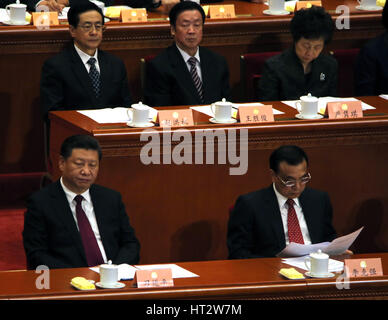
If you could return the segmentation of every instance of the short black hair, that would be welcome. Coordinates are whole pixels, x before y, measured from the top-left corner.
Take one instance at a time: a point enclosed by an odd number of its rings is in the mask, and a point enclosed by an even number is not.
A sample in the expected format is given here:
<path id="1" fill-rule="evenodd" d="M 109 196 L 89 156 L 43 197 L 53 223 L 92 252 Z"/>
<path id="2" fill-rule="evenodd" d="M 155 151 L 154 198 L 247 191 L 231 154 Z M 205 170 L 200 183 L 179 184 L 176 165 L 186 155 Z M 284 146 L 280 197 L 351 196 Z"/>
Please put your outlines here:
<path id="1" fill-rule="evenodd" d="M 325 45 L 326 44 L 331 41 L 333 35 L 334 29 L 334 23 L 330 14 L 326 12 L 324 8 L 319 6 L 313 6 L 310 8 L 304 8 L 295 12 L 294 16 L 290 24 L 290 30 L 295 44 L 298 41 L 302 38 L 315 40 L 323 37 Z"/>
<path id="2" fill-rule="evenodd" d="M 295 166 L 301 164 L 305 160 L 308 166 L 308 159 L 307 155 L 302 148 L 294 145 L 285 145 L 280 147 L 273 151 L 269 159 L 270 170 L 271 169 L 276 173 L 278 173 L 279 165 L 281 162 L 285 161 L 287 164 Z"/>
<path id="3" fill-rule="evenodd" d="M 79 149 L 94 150 L 98 152 L 98 156 L 100 161 L 102 157 L 102 152 L 99 143 L 96 139 L 91 136 L 87 135 L 74 135 L 65 139 L 61 147 L 60 154 L 65 160 L 71 156 L 73 149 Z"/>
<path id="4" fill-rule="evenodd" d="M 382 16 L 382 21 L 383 25 L 387 31 L 388 29 L 388 1 L 386 1 L 383 9 Z"/>
<path id="5" fill-rule="evenodd" d="M 67 15 L 69 24 L 75 28 L 77 28 L 80 19 L 79 18 L 80 14 L 90 11 L 96 11 L 101 15 L 102 19 L 102 24 L 104 24 L 104 16 L 102 11 L 95 3 L 91 2 L 88 0 L 80 0 L 71 6 L 69 10 Z"/>
<path id="6" fill-rule="evenodd" d="M 175 27 L 176 25 L 176 21 L 180 13 L 185 12 L 183 11 L 195 10 L 199 11 L 201 14 L 203 23 L 204 25 L 206 16 L 202 6 L 201 6 L 195 2 L 191 1 L 184 1 L 178 3 L 170 10 L 169 15 L 170 25 Z"/>

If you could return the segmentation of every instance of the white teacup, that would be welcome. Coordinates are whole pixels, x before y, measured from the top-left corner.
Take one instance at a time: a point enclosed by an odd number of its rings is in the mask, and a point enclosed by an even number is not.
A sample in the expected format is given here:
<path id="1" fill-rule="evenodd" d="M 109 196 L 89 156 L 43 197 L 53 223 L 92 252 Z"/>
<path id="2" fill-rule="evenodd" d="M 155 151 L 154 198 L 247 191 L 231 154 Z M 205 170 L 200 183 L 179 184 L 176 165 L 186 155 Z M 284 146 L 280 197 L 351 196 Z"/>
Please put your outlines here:
<path id="1" fill-rule="evenodd" d="M 232 103 L 227 101 L 223 97 L 222 101 L 216 102 L 211 105 L 211 109 L 214 115 L 214 119 L 219 122 L 225 122 L 230 121 L 232 112 Z"/>
<path id="2" fill-rule="evenodd" d="M 99 266 L 100 276 L 100 283 L 105 286 L 111 286 L 115 285 L 118 281 L 118 267 L 117 265 L 109 264 L 103 264 Z"/>
<path id="3" fill-rule="evenodd" d="M 269 11 L 274 12 L 284 11 L 285 9 L 285 0 L 268 0 Z"/>
<path id="4" fill-rule="evenodd" d="M 14 3 L 6 6 L 6 11 L 9 17 L 12 24 L 18 25 L 22 25 L 26 23 L 26 11 L 27 5 L 18 3 Z"/>
<path id="5" fill-rule="evenodd" d="M 324 277 L 328 275 L 329 256 L 321 251 L 322 250 L 317 250 L 319 251 L 315 253 L 311 253 L 305 260 L 305 264 L 309 271 L 312 276 L 320 277 L 320 276 Z"/>
<path id="6" fill-rule="evenodd" d="M 149 123 L 149 107 L 146 105 L 142 104 L 142 102 L 137 103 L 139 104 L 135 104 L 131 105 L 132 109 L 132 124 L 138 126 L 140 126 L 145 125 Z"/>
<path id="7" fill-rule="evenodd" d="M 365 8 L 372 7 L 376 7 L 376 0 L 357 0 L 361 7 Z"/>
<path id="8" fill-rule="evenodd" d="M 102 11 L 104 14 L 104 10 L 105 6 L 104 2 L 99 1 L 95 0 L 88 0 L 98 6 Z"/>
<path id="9" fill-rule="evenodd" d="M 318 112 L 318 103 L 319 99 L 318 98 L 313 96 L 312 97 L 310 93 L 306 96 L 301 96 L 299 101 L 296 102 L 296 107 L 302 117 L 306 117 L 307 118 L 316 116 Z"/>

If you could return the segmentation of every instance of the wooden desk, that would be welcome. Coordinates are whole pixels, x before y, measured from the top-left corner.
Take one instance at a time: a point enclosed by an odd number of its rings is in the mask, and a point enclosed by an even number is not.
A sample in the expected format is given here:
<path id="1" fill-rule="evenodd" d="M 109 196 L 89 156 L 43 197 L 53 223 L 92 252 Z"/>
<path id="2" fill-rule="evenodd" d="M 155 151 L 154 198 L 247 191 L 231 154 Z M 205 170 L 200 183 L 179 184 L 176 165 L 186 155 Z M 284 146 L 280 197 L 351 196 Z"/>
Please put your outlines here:
<path id="1" fill-rule="evenodd" d="M 70 42 L 70 37 L 67 26 L 63 25 L 40 31 L 30 26 L 11 27 L 7 26 L 0 26 L 0 71 L 2 75 L 0 82 L 0 98 L 3 107 L 0 127 L 0 173 L 45 171 L 43 129 L 40 110 L 39 87 L 42 63 L 48 58 L 61 51 Z M 282 17 L 272 16 L 265 16 L 261 13 L 267 6 L 241 1 L 225 1 L 236 5 L 237 18 L 232 20 L 206 20 L 202 45 L 211 49 L 226 57 L 230 70 L 230 79 L 234 101 L 243 101 L 244 97 L 241 97 L 240 68 L 239 59 L 241 54 L 252 52 L 283 50 L 291 44 L 291 37 L 289 33 L 289 25 L 292 15 Z M 166 15 L 157 12 L 150 14 L 150 22 L 139 24 L 123 24 L 116 22 L 109 22 L 101 48 L 114 54 L 123 59 L 127 68 L 130 87 L 135 102 L 141 98 L 140 81 L 140 59 L 148 55 L 157 54 L 172 43 L 169 24 L 165 19 Z M 335 8 L 339 5 L 347 5 L 350 10 L 350 29 L 337 30 L 328 49 L 341 48 L 359 48 L 368 40 L 382 33 L 381 12 L 364 12 L 356 10 L 357 0 L 322 0 L 324 7 L 336 18 Z"/>
<path id="2" fill-rule="evenodd" d="M 30 271 L 0 272 L 0 299 L 34 299 L 38 300 L 55 299 L 70 299 L 74 300 L 89 299 L 148 299 L 269 299 L 273 300 L 292 299 L 386 299 L 388 295 L 388 276 L 372 278 L 356 278 L 350 281 L 350 288 L 339 290 L 336 286 L 338 274 L 334 278 L 324 279 L 287 280 L 278 274 L 279 270 L 291 266 L 281 263 L 280 258 L 263 259 L 231 260 L 177 263 L 178 265 L 200 276 L 199 277 L 174 279 L 174 287 L 162 288 L 140 289 L 132 287 L 134 281 L 121 281 L 127 285 L 121 289 L 99 289 L 91 291 L 80 291 L 72 288 L 70 284 L 71 279 L 76 276 L 82 276 L 88 279 L 99 281 L 99 275 L 87 268 L 67 269 L 56 269 L 50 271 L 50 289 L 37 289 L 35 284 L 37 279 L 41 274 Z M 383 271 L 388 269 L 388 253 L 381 254 L 355 255 L 354 258 L 382 257 Z"/>
<path id="3" fill-rule="evenodd" d="M 149 141 L 140 141 L 141 130 L 129 128 L 124 124 L 99 124 L 75 111 L 52 112 L 50 116 L 52 122 L 50 154 L 54 169 L 53 176 L 58 179 L 59 173 L 57 167 L 60 145 L 67 136 L 74 134 L 90 134 L 100 141 L 103 155 L 97 183 L 120 191 L 132 224 L 141 243 L 141 263 L 155 263 L 173 261 L 195 261 L 221 259 L 227 258 L 226 235 L 229 210 L 239 195 L 266 187 L 271 184 L 268 161 L 270 153 L 279 146 L 285 144 L 296 144 L 304 148 L 310 158 L 311 187 L 329 192 L 334 208 L 334 225 L 339 235 L 346 234 L 365 224 L 365 228 L 360 237 L 361 241 L 355 243 L 354 252 L 383 252 L 388 250 L 388 236 L 385 231 L 388 220 L 388 186 L 385 172 L 388 161 L 388 105 L 386 100 L 378 97 L 366 97 L 362 99 L 378 109 L 365 112 L 364 119 L 344 120 L 298 120 L 294 118 L 296 110 L 279 102 L 273 102 L 275 108 L 286 113 L 276 116 L 276 122 L 260 125 L 215 125 L 206 121 L 209 117 L 197 116 L 197 126 L 187 128 L 191 140 L 187 147 L 195 153 L 195 134 L 204 130 L 227 135 L 229 129 L 248 129 L 248 169 L 245 175 L 230 175 L 229 170 L 233 166 L 226 155 L 226 164 L 218 164 L 217 142 L 214 148 L 215 153 L 214 164 L 195 164 L 195 156 L 191 157 L 193 164 L 159 164 L 144 165 L 140 158 L 141 149 Z M 163 129 L 154 127 L 160 138 L 163 146 Z M 172 141 L 172 149 L 181 142 Z"/>

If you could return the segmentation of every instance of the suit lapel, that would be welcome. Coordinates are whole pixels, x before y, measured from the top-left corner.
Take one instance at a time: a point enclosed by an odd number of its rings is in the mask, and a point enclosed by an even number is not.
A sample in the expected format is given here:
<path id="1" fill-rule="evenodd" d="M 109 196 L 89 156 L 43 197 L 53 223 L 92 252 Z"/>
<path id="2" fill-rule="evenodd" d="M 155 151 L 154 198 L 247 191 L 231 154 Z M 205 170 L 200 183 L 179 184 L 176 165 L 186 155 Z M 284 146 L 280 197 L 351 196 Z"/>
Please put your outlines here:
<path id="1" fill-rule="evenodd" d="M 169 47 L 169 59 L 177 79 L 180 84 L 183 84 L 183 86 L 195 100 L 199 103 L 201 101 L 197 90 L 194 84 L 192 77 L 184 60 L 181 54 L 175 44 Z"/>
<path id="2" fill-rule="evenodd" d="M 50 197 L 52 212 L 58 217 L 56 217 L 58 221 L 61 221 L 63 226 L 68 229 L 69 236 L 72 238 L 75 245 L 80 252 L 82 257 L 84 257 L 86 264 L 85 254 L 80 234 L 78 230 L 66 196 L 63 190 L 59 180 L 52 186 L 50 194 L 51 198 Z"/>
<path id="3" fill-rule="evenodd" d="M 210 62 L 207 55 L 206 56 L 206 51 L 199 49 L 202 78 L 203 92 L 204 101 L 207 101 L 211 99 L 208 96 L 211 91 L 210 87 L 212 83 L 212 67 L 213 67 Z"/>
<path id="4" fill-rule="evenodd" d="M 306 223 L 310 237 L 310 239 L 312 243 L 316 243 L 318 241 L 313 237 L 317 234 L 316 229 L 314 222 L 314 204 L 310 201 L 309 200 L 309 195 L 308 197 L 309 190 L 306 188 L 300 196 L 299 199 L 303 212 L 303 213 Z"/>
<path id="5" fill-rule="evenodd" d="M 94 105 L 97 105 L 97 101 L 93 88 L 89 75 L 81 59 L 76 51 L 73 46 L 69 49 L 69 53 L 71 62 L 71 69 L 79 80 L 80 85 L 82 86 L 87 94 Z"/>
<path id="6" fill-rule="evenodd" d="M 103 51 L 99 50 L 98 53 L 98 60 L 100 71 L 100 82 L 101 86 L 100 99 L 105 96 L 105 92 L 108 85 L 110 81 L 111 78 L 112 80 L 111 73 L 111 68 L 109 68 L 109 64 Z"/>

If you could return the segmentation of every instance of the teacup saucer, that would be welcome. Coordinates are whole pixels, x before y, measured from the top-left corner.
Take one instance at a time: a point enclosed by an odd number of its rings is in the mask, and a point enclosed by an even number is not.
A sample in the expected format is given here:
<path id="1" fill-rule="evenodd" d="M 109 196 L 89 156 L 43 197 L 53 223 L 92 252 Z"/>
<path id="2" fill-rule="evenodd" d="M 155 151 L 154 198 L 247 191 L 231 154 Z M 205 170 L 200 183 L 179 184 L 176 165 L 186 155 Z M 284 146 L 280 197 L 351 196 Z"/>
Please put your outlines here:
<path id="1" fill-rule="evenodd" d="M 213 123 L 220 124 L 227 124 L 236 123 L 237 121 L 236 119 L 232 118 L 231 118 L 227 120 L 220 121 L 215 119 L 216 118 L 210 118 L 209 121 Z"/>
<path id="2" fill-rule="evenodd" d="M 116 289 L 125 287 L 125 284 L 120 282 L 116 282 L 115 284 L 111 285 L 105 285 L 100 282 L 97 282 L 95 285 L 100 288 L 105 289 Z"/>
<path id="3" fill-rule="evenodd" d="M 322 275 L 316 275 L 309 273 L 311 272 L 306 272 L 305 275 L 312 278 L 331 278 L 335 276 L 335 274 L 330 272 L 326 273 L 328 274 Z"/>
<path id="4" fill-rule="evenodd" d="M 358 5 L 360 6 L 356 6 L 356 9 L 364 11 L 379 11 L 383 9 L 381 6 L 374 5 L 368 6 L 364 6 Z"/>
<path id="5" fill-rule="evenodd" d="M 299 119 L 313 120 L 314 119 L 320 119 L 324 117 L 323 115 L 318 114 L 311 116 L 304 116 L 300 114 L 296 114 L 295 117 Z"/>
<path id="6" fill-rule="evenodd" d="M 267 15 L 286 15 L 290 14 L 290 12 L 286 10 L 277 10 L 275 11 L 271 10 L 267 9 L 269 10 L 264 10 L 263 13 Z"/>
<path id="7" fill-rule="evenodd" d="M 131 127 L 140 128 L 144 128 L 153 127 L 155 124 L 151 122 L 139 124 L 134 123 L 130 121 L 131 122 L 127 122 L 127 125 Z"/>
<path id="8" fill-rule="evenodd" d="M 31 23 L 26 21 L 25 21 L 22 23 L 15 23 L 9 20 L 5 21 L 2 21 L 3 24 L 17 26 L 21 26 L 28 25 Z"/>

